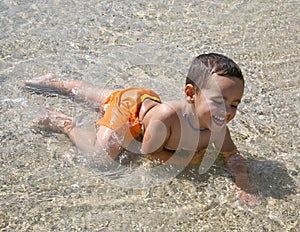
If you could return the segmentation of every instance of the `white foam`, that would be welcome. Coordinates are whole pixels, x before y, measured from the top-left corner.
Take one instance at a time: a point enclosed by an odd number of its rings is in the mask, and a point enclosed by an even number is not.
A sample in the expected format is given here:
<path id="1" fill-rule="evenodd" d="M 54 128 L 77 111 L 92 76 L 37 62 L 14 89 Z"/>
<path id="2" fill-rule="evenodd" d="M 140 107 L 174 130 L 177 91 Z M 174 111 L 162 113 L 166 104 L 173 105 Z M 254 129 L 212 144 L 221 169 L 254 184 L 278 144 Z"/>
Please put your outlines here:
<path id="1" fill-rule="evenodd" d="M 15 103 L 19 103 L 23 105 L 27 105 L 27 100 L 24 98 L 17 98 L 11 99 L 13 98 L 4 98 L 6 99 L 2 99 L 0 102 L 2 103 L 9 102 Z"/>

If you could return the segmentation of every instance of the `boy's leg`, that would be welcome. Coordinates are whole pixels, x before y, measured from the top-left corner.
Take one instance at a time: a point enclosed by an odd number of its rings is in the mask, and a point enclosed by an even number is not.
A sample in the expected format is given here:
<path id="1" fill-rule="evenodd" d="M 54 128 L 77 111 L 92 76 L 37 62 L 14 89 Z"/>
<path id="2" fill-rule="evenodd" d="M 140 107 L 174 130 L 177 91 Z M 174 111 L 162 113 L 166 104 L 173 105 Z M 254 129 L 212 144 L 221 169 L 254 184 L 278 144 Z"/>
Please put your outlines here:
<path id="1" fill-rule="evenodd" d="M 87 82 L 79 80 L 59 80 L 55 78 L 54 74 L 49 73 L 43 76 L 38 77 L 33 79 L 24 81 L 25 85 L 29 87 L 38 88 L 44 88 L 53 90 L 59 92 L 63 94 L 73 94 L 82 98 L 85 100 L 88 100 L 96 104 L 100 104 L 115 90 L 102 89 L 91 84 Z"/>
<path id="2" fill-rule="evenodd" d="M 102 154 L 108 154 L 111 159 L 117 158 L 121 151 L 121 141 L 119 141 L 115 132 L 109 128 L 100 125 L 97 132 L 89 131 L 82 128 L 74 127 L 66 134 L 77 147 L 84 152 L 98 156 Z"/>
<path id="3" fill-rule="evenodd" d="M 97 132 L 95 132 L 80 128 L 74 126 L 73 118 L 58 112 L 48 110 L 46 115 L 35 120 L 38 124 L 43 125 L 55 131 L 61 132 L 67 135 L 76 146 L 82 151 L 93 155 L 95 160 L 96 156 L 100 160 L 105 157 L 99 157 L 104 154 L 108 154 L 111 159 L 115 159 L 119 154 L 121 150 L 121 141 L 119 141 L 115 132 L 109 128 L 102 126 L 100 126 Z"/>

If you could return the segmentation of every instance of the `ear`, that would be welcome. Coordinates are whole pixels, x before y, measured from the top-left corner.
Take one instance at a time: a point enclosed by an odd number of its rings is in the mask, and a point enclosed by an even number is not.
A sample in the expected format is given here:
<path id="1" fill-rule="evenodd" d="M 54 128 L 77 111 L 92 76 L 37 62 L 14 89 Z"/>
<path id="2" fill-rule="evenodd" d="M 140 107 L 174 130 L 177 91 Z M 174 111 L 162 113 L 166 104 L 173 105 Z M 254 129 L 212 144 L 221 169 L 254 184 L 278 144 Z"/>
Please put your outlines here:
<path id="1" fill-rule="evenodd" d="M 192 104 L 194 103 L 194 99 L 196 92 L 195 88 L 192 86 L 194 85 L 188 84 L 185 87 L 185 93 L 186 99 L 188 103 Z"/>

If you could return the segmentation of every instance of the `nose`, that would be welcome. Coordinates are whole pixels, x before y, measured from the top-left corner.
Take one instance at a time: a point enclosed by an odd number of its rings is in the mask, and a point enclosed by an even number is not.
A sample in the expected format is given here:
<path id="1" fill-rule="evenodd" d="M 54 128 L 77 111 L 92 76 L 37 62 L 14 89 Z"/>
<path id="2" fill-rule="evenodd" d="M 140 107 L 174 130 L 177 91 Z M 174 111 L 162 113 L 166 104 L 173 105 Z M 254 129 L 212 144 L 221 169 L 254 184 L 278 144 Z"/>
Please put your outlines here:
<path id="1" fill-rule="evenodd" d="M 221 111 L 224 116 L 229 114 L 230 112 L 230 107 L 227 106 L 227 104 L 224 104 L 222 107 L 222 111 Z"/>

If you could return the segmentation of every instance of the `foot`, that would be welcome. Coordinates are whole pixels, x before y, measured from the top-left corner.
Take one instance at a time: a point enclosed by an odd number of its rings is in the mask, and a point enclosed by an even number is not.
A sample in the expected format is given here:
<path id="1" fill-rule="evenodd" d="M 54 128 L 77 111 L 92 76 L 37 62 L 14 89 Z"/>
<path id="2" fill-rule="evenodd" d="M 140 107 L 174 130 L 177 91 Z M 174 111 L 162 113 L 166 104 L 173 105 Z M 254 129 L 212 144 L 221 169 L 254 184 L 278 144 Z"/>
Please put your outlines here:
<path id="1" fill-rule="evenodd" d="M 62 80 L 59 80 L 55 78 L 54 74 L 50 73 L 47 74 L 42 76 L 41 76 L 28 80 L 23 81 L 27 87 L 40 89 L 47 88 L 48 90 L 51 89 L 55 91 L 61 92 L 66 94 L 70 92 L 65 88 Z"/>
<path id="2" fill-rule="evenodd" d="M 47 113 L 44 115 L 35 119 L 34 118 L 34 122 L 40 124 L 38 125 L 43 125 L 55 131 L 60 132 L 67 134 L 73 129 L 74 125 L 74 120 L 73 118 L 61 113 L 54 111 L 47 110 Z"/>
<path id="3" fill-rule="evenodd" d="M 50 85 L 50 83 L 56 80 L 54 74 L 50 73 L 47 74 L 42 76 L 40 76 L 29 80 L 25 80 L 22 82 L 24 82 L 26 86 L 39 87 L 46 87 Z"/>

